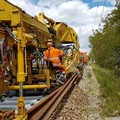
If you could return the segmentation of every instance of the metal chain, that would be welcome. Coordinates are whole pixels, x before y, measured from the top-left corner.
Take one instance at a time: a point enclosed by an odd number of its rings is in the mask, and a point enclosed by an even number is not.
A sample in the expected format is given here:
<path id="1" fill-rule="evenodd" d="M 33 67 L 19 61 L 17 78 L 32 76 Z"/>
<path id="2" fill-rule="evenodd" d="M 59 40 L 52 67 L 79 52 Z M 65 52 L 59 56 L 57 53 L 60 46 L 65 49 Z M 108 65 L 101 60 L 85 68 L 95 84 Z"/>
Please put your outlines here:
<path id="1" fill-rule="evenodd" d="M 2 59 L 2 66 L 0 72 L 0 78 L 1 80 L 4 76 L 7 65 L 8 55 L 8 44 L 7 37 L 8 39 L 8 34 L 9 33 L 5 32 L 5 37 L 3 45 L 4 47 L 4 57 Z"/>
<path id="2" fill-rule="evenodd" d="M 12 111 L 8 111 L 4 113 L 3 112 L 2 119 L 3 120 L 13 120 L 15 117 L 15 111 L 11 110 Z"/>

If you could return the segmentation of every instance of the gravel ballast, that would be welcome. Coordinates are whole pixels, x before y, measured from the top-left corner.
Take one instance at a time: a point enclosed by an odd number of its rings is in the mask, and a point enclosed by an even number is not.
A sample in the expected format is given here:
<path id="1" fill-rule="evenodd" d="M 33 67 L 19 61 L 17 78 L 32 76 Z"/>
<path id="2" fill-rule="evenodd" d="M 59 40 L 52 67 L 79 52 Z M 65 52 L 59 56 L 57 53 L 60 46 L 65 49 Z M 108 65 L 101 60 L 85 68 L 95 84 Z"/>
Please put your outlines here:
<path id="1" fill-rule="evenodd" d="M 52 116 L 50 119 L 51 120 L 102 120 L 99 114 L 99 106 L 100 100 L 98 99 L 99 97 L 99 85 L 96 79 L 92 70 L 92 67 L 88 65 L 89 66 L 85 66 L 84 71 L 84 72 L 83 76 L 79 83 L 75 84 L 75 85 L 71 91 L 67 94 L 60 105 L 57 110 Z"/>

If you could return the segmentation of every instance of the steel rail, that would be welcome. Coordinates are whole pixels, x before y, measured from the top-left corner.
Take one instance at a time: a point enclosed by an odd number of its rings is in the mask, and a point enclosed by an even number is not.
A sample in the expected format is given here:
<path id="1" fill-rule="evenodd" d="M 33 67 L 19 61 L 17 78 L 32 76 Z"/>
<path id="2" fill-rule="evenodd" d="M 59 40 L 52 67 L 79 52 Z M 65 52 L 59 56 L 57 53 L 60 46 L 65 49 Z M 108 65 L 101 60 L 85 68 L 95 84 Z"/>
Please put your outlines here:
<path id="1" fill-rule="evenodd" d="M 78 77 L 78 74 L 76 73 L 74 73 L 70 79 L 62 86 L 52 93 L 45 98 L 37 104 L 31 108 L 31 109 L 27 111 L 28 117 L 29 120 L 46 120 L 50 117 L 53 112 L 57 107 L 61 101 L 64 96 L 73 84 Z"/>

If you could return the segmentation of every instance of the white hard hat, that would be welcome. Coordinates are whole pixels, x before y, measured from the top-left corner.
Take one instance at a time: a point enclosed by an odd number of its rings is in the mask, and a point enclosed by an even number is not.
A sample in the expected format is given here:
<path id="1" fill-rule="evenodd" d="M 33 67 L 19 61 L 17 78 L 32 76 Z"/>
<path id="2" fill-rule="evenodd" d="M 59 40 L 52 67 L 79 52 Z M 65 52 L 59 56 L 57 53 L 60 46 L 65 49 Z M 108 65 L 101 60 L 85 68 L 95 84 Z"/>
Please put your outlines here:
<path id="1" fill-rule="evenodd" d="M 52 46 L 54 44 L 52 42 L 48 42 L 47 45 L 48 46 Z"/>

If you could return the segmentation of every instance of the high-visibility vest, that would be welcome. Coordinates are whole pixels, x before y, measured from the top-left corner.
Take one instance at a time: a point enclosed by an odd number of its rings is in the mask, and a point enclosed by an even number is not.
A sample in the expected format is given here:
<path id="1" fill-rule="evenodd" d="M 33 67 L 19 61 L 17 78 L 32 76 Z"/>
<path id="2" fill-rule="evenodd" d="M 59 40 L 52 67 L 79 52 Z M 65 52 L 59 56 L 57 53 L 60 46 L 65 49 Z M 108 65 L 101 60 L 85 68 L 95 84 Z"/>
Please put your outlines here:
<path id="1" fill-rule="evenodd" d="M 64 54 L 65 53 L 61 50 L 57 49 L 53 47 L 49 48 L 51 49 L 45 51 L 44 56 L 44 60 L 51 61 L 53 65 L 53 66 L 57 66 L 61 65 L 59 57 L 63 56 Z"/>

